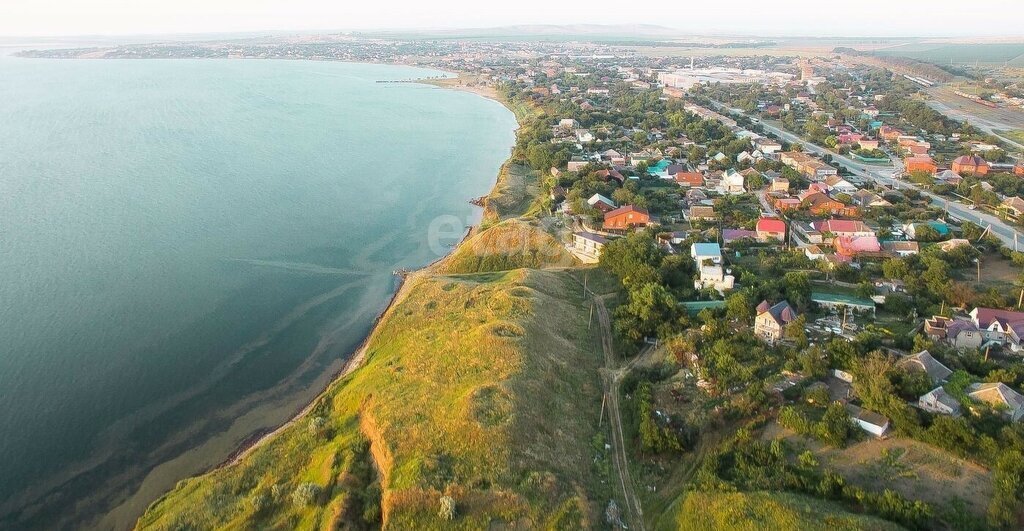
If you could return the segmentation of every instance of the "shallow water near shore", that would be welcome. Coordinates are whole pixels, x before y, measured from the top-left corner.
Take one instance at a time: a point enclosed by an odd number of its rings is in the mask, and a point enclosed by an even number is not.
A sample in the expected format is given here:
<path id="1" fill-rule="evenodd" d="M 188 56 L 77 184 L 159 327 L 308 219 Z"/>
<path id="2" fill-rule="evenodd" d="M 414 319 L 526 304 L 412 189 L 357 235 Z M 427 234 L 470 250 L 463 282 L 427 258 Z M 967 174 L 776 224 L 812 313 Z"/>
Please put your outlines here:
<path id="1" fill-rule="evenodd" d="M 476 96 L 417 84 L 379 84 L 375 81 L 437 76 L 439 72 L 403 67 L 296 61 L 127 60 L 67 61 L 2 58 L 0 68 L 0 528 L 123 527 L 175 481 L 221 462 L 253 433 L 285 422 L 324 387 L 367 333 L 396 286 L 393 270 L 420 267 L 438 258 L 461 234 L 449 230 L 445 239 L 431 241 L 429 226 L 442 215 L 471 224 L 480 213 L 467 200 L 488 193 L 514 139 L 515 117 L 499 104 Z"/>

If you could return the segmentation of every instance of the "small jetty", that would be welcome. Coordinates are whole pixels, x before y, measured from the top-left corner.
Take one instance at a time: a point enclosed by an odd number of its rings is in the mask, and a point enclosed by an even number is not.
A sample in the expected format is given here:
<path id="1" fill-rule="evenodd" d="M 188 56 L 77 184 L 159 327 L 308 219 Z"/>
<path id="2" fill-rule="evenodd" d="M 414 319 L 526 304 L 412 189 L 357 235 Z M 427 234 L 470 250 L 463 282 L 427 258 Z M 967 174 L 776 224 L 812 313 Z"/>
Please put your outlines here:
<path id="1" fill-rule="evenodd" d="M 487 196 L 482 196 L 477 198 L 473 198 L 468 201 L 469 203 L 479 207 L 485 207 L 487 199 Z"/>
<path id="2" fill-rule="evenodd" d="M 412 270 L 405 268 L 400 268 L 393 271 L 393 275 L 394 275 L 400 278 L 405 279 L 412 273 Z"/>

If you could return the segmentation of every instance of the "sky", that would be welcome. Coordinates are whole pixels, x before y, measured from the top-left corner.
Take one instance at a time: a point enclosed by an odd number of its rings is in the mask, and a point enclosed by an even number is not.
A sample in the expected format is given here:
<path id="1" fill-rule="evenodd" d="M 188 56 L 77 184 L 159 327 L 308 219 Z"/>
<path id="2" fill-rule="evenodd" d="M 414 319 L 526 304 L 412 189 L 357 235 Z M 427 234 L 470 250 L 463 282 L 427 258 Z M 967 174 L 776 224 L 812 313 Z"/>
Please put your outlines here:
<path id="1" fill-rule="evenodd" d="M 990 0 L 980 3 L 946 0 L 859 0 L 848 2 L 831 2 L 827 0 L 617 0 L 516 0 L 512 1 L 476 0 L 0 0 L 0 36 L 53 36 L 212 33 L 262 31 L 479 28 L 521 24 L 657 24 L 700 35 L 718 34 L 829 36 L 1024 36 L 1024 0 Z"/>

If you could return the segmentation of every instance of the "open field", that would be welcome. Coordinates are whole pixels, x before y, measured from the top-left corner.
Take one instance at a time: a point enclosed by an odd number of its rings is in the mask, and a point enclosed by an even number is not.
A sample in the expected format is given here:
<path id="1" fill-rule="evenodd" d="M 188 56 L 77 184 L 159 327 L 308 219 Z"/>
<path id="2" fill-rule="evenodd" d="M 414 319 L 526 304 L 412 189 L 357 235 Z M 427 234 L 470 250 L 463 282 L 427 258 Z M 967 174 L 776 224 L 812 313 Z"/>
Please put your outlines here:
<path id="1" fill-rule="evenodd" d="M 812 451 L 823 465 L 837 470 L 852 484 L 874 490 L 890 488 L 910 498 L 924 501 L 944 508 L 953 499 L 961 500 L 969 512 L 983 518 L 992 492 L 992 475 L 987 469 L 954 456 L 938 448 L 910 439 L 895 437 L 882 440 L 871 438 L 859 441 L 842 450 L 802 437 L 773 423 L 765 431 L 765 438 L 783 437 L 791 444 L 803 446 Z"/>
<path id="2" fill-rule="evenodd" d="M 571 273 L 518 270 L 510 273 L 425 277 L 412 280 L 405 297 L 390 310 L 368 343 L 365 365 L 329 388 L 308 415 L 236 465 L 181 482 L 176 489 L 153 504 L 140 521 L 140 528 L 327 528 L 345 521 L 355 526 L 442 527 L 437 511 L 442 494 L 455 500 L 456 516 L 445 528 L 482 528 L 499 523 L 529 527 L 588 527 L 594 525 L 611 494 L 596 468 L 592 440 L 596 434 L 601 391 L 598 368 L 603 363 L 594 333 L 588 331 L 584 302 Z M 308 502 L 297 493 L 308 482 L 316 492 Z"/>
<path id="3" fill-rule="evenodd" d="M 873 51 L 878 55 L 899 56 L 939 64 L 995 64 L 1024 65 L 1024 43 L 961 43 L 939 42 L 917 42 Z"/>

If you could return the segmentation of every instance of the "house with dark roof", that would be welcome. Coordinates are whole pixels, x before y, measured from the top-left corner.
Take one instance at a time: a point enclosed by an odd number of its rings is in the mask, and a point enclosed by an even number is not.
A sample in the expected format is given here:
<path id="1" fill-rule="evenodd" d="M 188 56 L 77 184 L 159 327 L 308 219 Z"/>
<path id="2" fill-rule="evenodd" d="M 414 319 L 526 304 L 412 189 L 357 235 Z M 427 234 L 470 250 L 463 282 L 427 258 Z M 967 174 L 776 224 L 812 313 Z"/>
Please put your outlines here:
<path id="1" fill-rule="evenodd" d="M 581 231 L 573 234 L 573 243 L 569 250 L 584 263 L 593 264 L 599 261 L 600 254 L 604 247 L 609 241 L 605 236 L 587 231 Z"/>
<path id="2" fill-rule="evenodd" d="M 926 350 L 906 357 L 897 362 L 897 366 L 910 372 L 924 372 L 931 379 L 932 383 L 936 384 L 946 380 L 953 373 L 950 369 L 937 360 Z"/>
<path id="3" fill-rule="evenodd" d="M 890 422 L 888 418 L 880 414 L 860 407 L 852 404 L 846 404 L 846 408 L 850 418 L 859 427 L 865 431 L 879 438 L 883 437 L 887 432 L 890 426 Z"/>
<path id="4" fill-rule="evenodd" d="M 771 306 L 767 301 L 762 301 L 756 309 L 755 326 L 754 331 L 756 336 L 760 337 L 769 343 L 773 343 L 779 340 L 783 337 L 785 326 L 787 325 L 798 317 L 798 313 L 785 300 Z"/>
<path id="5" fill-rule="evenodd" d="M 973 323 L 978 327 L 985 341 L 990 341 L 1004 345 L 1009 345 L 1014 352 L 1022 350 L 1021 339 L 1024 335 L 1024 313 L 1013 311 L 979 307 L 972 310 L 969 314 Z"/>
<path id="6" fill-rule="evenodd" d="M 962 319 L 953 319 L 942 316 L 934 316 L 930 319 L 926 319 L 924 323 L 924 332 L 930 338 L 943 341 L 959 349 L 975 349 L 980 347 L 984 341 L 982 333 L 973 322 Z"/>

